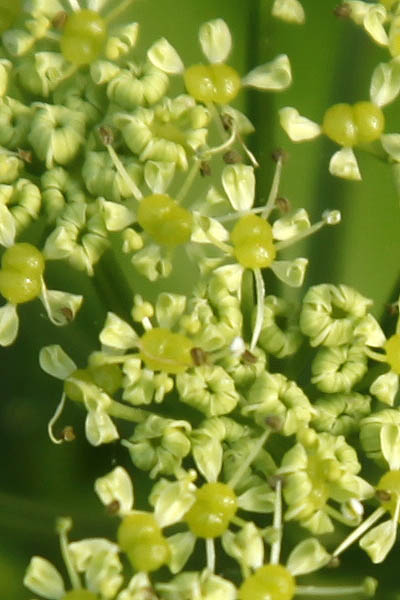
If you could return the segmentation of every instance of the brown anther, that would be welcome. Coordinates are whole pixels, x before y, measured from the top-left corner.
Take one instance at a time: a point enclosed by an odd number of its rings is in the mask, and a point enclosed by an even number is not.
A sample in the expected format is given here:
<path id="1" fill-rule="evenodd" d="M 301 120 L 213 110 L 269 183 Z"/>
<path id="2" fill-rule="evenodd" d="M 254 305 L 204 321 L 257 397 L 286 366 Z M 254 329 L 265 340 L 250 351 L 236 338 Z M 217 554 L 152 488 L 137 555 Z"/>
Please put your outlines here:
<path id="1" fill-rule="evenodd" d="M 241 154 L 236 150 L 229 150 L 223 155 L 223 159 L 226 164 L 237 164 L 242 162 L 243 158 Z"/>
<path id="2" fill-rule="evenodd" d="M 339 557 L 335 556 L 332 556 L 329 562 L 326 566 L 329 568 L 338 568 L 340 565 L 340 561 Z"/>
<path id="3" fill-rule="evenodd" d="M 386 305 L 387 312 L 388 312 L 390 316 L 397 316 L 399 313 L 399 308 L 397 303 L 391 303 Z"/>
<path id="4" fill-rule="evenodd" d="M 106 507 L 107 513 L 108 514 L 111 516 L 117 515 L 120 509 L 120 503 L 117 499 L 113 499 Z"/>
<path id="5" fill-rule="evenodd" d="M 391 495 L 389 491 L 385 490 L 376 490 L 375 495 L 378 500 L 382 502 L 389 502 L 391 499 Z"/>
<path id="6" fill-rule="evenodd" d="M 206 161 L 201 161 L 200 166 L 200 175 L 204 177 L 205 176 L 210 176 L 211 174 L 211 169 L 210 164 Z"/>
<path id="7" fill-rule="evenodd" d="M 193 347 L 190 352 L 193 362 L 196 366 L 200 366 L 206 363 L 207 363 L 208 356 L 206 352 L 203 349 L 199 347 Z"/>
<path id="8" fill-rule="evenodd" d="M 74 430 L 72 426 L 65 426 L 61 433 L 61 439 L 63 439 L 63 441 L 70 442 L 75 441 L 76 437 Z"/>
<path id="9" fill-rule="evenodd" d="M 277 148 L 272 152 L 271 156 L 274 161 L 277 162 L 280 160 L 283 162 L 286 162 L 288 158 L 288 154 L 284 149 L 280 148 Z"/>
<path id="10" fill-rule="evenodd" d="M 241 357 L 242 361 L 251 364 L 255 364 L 257 361 L 257 357 L 252 353 L 248 350 L 247 349 L 242 353 Z"/>
<path id="11" fill-rule="evenodd" d="M 63 29 L 68 18 L 68 13 L 65 11 L 60 11 L 56 13 L 51 22 L 53 27 L 59 30 Z"/>
<path id="12" fill-rule="evenodd" d="M 108 126 L 100 126 L 99 129 L 99 133 L 101 140 L 105 146 L 112 145 L 114 141 L 114 134 L 112 129 Z"/>
<path id="13" fill-rule="evenodd" d="M 23 160 L 24 162 L 29 164 L 32 163 L 32 153 L 30 150 L 26 150 L 18 148 L 17 150 L 17 154 L 19 158 Z"/>
<path id="14" fill-rule="evenodd" d="M 275 203 L 276 206 L 282 214 L 285 214 L 291 211 L 291 207 L 292 209 L 290 201 L 286 198 L 282 196 L 280 196 L 276 198 Z"/>
<path id="15" fill-rule="evenodd" d="M 226 131 L 230 131 L 232 129 L 233 121 L 232 117 L 229 115 L 225 113 L 224 113 L 220 116 L 223 127 Z"/>
<path id="16" fill-rule="evenodd" d="M 271 415 L 266 417 L 265 421 L 268 426 L 273 430 L 275 431 L 279 431 L 282 429 L 283 423 L 282 419 L 280 416 L 276 415 Z"/>
<path id="17" fill-rule="evenodd" d="M 339 18 L 349 18 L 351 15 L 351 8 L 349 4 L 345 2 L 341 4 L 336 6 L 333 11 L 334 15 Z"/>
<path id="18" fill-rule="evenodd" d="M 65 306 L 61 308 L 60 311 L 65 318 L 68 322 L 72 322 L 73 320 L 73 314 L 72 310 L 68 307 Z"/>

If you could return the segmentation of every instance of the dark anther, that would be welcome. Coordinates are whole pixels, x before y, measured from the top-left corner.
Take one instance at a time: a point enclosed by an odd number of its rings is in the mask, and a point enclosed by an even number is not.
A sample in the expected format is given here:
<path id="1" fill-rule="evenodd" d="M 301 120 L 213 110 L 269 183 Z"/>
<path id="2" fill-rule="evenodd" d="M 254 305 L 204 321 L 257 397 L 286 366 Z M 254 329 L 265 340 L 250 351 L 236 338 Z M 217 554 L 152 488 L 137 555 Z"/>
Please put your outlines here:
<path id="1" fill-rule="evenodd" d="M 375 494 L 378 500 L 382 502 L 389 502 L 391 499 L 391 495 L 389 491 L 385 490 L 376 490 Z"/>
<path id="2" fill-rule="evenodd" d="M 62 439 L 67 442 L 71 442 L 75 440 L 76 436 L 74 430 L 72 426 L 65 426 L 61 433 L 61 439 Z"/>
<path id="3" fill-rule="evenodd" d="M 280 196 L 276 198 L 275 203 L 280 212 L 283 214 L 290 212 L 291 208 L 291 204 L 289 200 L 284 197 Z"/>
<path id="4" fill-rule="evenodd" d="M 231 116 L 225 113 L 221 115 L 221 121 L 223 126 L 226 131 L 230 131 L 232 128 L 233 120 Z"/>
<path id="5" fill-rule="evenodd" d="M 72 310 L 68 307 L 62 307 L 60 310 L 60 311 L 68 322 L 72 322 L 73 318 L 73 314 Z"/>
<path id="6" fill-rule="evenodd" d="M 99 133 L 101 140 L 105 146 L 112 145 L 114 141 L 114 136 L 113 132 L 111 128 L 107 126 L 100 126 L 99 129 Z"/>
<path id="7" fill-rule="evenodd" d="M 399 313 L 399 308 L 397 303 L 391 303 L 386 305 L 386 308 L 390 316 L 397 316 Z"/>
<path id="8" fill-rule="evenodd" d="M 277 163 L 280 159 L 282 162 L 286 162 L 288 157 L 288 155 L 286 151 L 281 148 L 278 148 L 274 150 L 271 155 L 273 160 Z"/>
<path id="9" fill-rule="evenodd" d="M 255 364 L 257 361 L 257 357 L 248 350 L 246 349 L 241 356 L 242 361 L 251 364 Z"/>
<path id="10" fill-rule="evenodd" d="M 223 155 L 223 159 L 226 164 L 236 164 L 241 163 L 243 158 L 241 154 L 236 150 L 229 150 Z"/>
<path id="11" fill-rule="evenodd" d="M 326 566 L 329 568 L 338 568 L 340 565 L 340 561 L 339 557 L 335 556 L 333 556 L 330 560 L 328 564 Z"/>
<path id="12" fill-rule="evenodd" d="M 207 361 L 207 354 L 202 348 L 198 347 L 193 347 L 190 352 L 193 362 L 196 366 L 200 366 L 206 363 Z"/>
<path id="13" fill-rule="evenodd" d="M 106 509 L 108 514 L 111 516 L 117 515 L 120 509 L 120 503 L 118 500 L 114 499 L 107 505 Z"/>
<path id="14" fill-rule="evenodd" d="M 342 4 L 336 6 L 333 11 L 334 15 L 339 18 L 349 18 L 351 15 L 351 9 L 350 5 L 346 3 L 342 3 Z"/>
<path id="15" fill-rule="evenodd" d="M 19 158 L 23 160 L 24 162 L 29 164 L 32 163 L 32 153 L 30 150 L 26 150 L 18 148 L 17 153 Z"/>
<path id="16" fill-rule="evenodd" d="M 60 11 L 55 14 L 55 15 L 52 20 L 52 26 L 58 30 L 62 30 L 64 27 L 68 17 L 68 13 L 65 11 Z"/>
<path id="17" fill-rule="evenodd" d="M 211 169 L 210 164 L 206 161 L 201 161 L 200 166 L 200 172 L 201 176 L 210 176 L 211 174 Z"/>
<path id="18" fill-rule="evenodd" d="M 271 429 L 275 431 L 279 431 L 281 430 L 283 425 L 282 418 L 277 415 L 271 415 L 267 417 L 266 418 L 266 423 Z"/>

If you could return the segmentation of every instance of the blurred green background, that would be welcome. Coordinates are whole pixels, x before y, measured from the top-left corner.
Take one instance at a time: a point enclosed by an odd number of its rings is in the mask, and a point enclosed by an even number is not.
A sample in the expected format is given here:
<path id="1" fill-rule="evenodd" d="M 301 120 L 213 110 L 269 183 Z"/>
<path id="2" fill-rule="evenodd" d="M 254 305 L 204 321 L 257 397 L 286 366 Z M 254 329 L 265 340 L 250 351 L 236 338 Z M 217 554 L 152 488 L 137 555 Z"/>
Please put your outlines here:
<path id="1" fill-rule="evenodd" d="M 343 219 L 339 226 L 326 229 L 294 249 L 294 254 L 309 257 L 310 263 L 304 286 L 325 282 L 349 284 L 375 301 L 375 315 L 381 318 L 385 313 L 385 304 L 398 296 L 400 209 L 389 166 L 357 152 L 363 181 L 359 183 L 337 180 L 328 173 L 329 158 L 337 147 L 322 137 L 312 143 L 292 144 L 279 126 L 277 111 L 281 106 L 295 106 L 300 113 L 320 123 L 326 108 L 336 102 L 352 102 L 368 99 L 370 77 L 375 64 L 387 59 L 387 53 L 372 43 L 364 32 L 332 14 L 337 0 L 302 0 L 307 19 L 305 27 L 290 25 L 272 19 L 270 15 L 272 0 L 137 0 L 130 11 L 130 18 L 141 23 L 139 52 L 161 36 L 167 37 L 188 64 L 202 60 L 197 38 L 198 25 L 217 16 L 225 19 L 232 31 L 235 45 L 229 61 L 241 74 L 283 52 L 289 55 L 293 71 L 293 86 L 283 93 L 242 92 L 236 106 L 246 112 L 257 128 L 249 143 L 261 166 L 257 172 L 259 204 L 267 198 L 274 165 L 270 153 L 277 147 L 285 148 L 289 157 L 283 172 L 281 192 L 296 207 L 305 207 L 315 221 L 327 207 L 341 209 Z M 117 292 L 113 286 L 119 275 L 111 258 L 105 257 L 91 283 L 85 277 L 51 263 L 46 270 L 48 287 L 85 294 L 87 302 L 76 322 L 61 331 L 49 326 L 37 302 L 20 308 L 21 330 L 17 343 L 10 348 L 0 350 L 0 449 L 1 463 L 0 496 L 0 599 L 21 600 L 33 597 L 22 585 L 23 574 L 32 554 L 46 556 L 63 571 L 54 530 L 55 516 L 72 515 L 75 524 L 71 539 L 114 534 L 115 523 L 108 519 L 93 492 L 94 479 L 110 470 L 115 464 L 128 464 L 126 454 L 116 445 L 94 449 L 83 438 L 83 412 L 69 405 L 63 421 L 73 423 L 79 437 L 74 443 L 55 446 L 48 439 L 46 426 L 60 398 L 61 385 L 40 372 L 37 359 L 40 346 L 59 342 L 82 367 L 88 353 L 95 348 L 107 306 L 124 316 L 130 308 L 132 288 L 137 284 L 128 279 Z M 375 575 L 382 581 L 377 598 L 393 600 L 400 587 L 395 573 L 399 554 L 395 549 L 383 567 L 372 567 L 370 561 L 356 553 L 344 556 L 343 573 L 356 582 L 365 574 Z M 387 132 L 400 132 L 399 101 L 386 108 Z M 299 299 L 304 289 L 288 294 Z M 141 491 L 139 483 L 135 490 L 140 502 Z M 389 329 L 394 321 L 384 317 Z"/>

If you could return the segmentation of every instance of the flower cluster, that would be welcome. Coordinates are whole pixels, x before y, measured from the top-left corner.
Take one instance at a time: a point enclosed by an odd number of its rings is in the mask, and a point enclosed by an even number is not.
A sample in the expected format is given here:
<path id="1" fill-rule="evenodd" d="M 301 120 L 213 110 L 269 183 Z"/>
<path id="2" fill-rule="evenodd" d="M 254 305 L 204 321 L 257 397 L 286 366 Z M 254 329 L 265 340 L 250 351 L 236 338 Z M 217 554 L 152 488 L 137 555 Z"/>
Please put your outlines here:
<path id="1" fill-rule="evenodd" d="M 299 306 L 265 289 L 271 275 L 292 288 L 302 286 L 308 261 L 303 257 L 288 258 L 284 250 L 327 226 L 340 224 L 340 211 L 326 209 L 315 223 L 303 207 L 291 206 L 278 194 L 286 156 L 281 149 L 274 153 L 275 170 L 265 201 L 256 184 L 257 160 L 244 141 L 255 127 L 232 103 L 244 87 L 273 92 L 285 90 L 293 80 L 288 56 L 280 54 L 242 76 L 227 62 L 232 46 L 230 27 L 220 18 L 200 25 L 199 41 L 205 61 L 187 66 L 167 38 L 157 40 L 141 55 L 136 47 L 140 24 L 118 22 L 129 0 L 107 11 L 107 2 L 88 0 L 84 8 L 75 0 L 29 0 L 0 12 L 1 49 L 0 70 L 0 295 L 0 346 L 12 345 L 18 334 L 17 306 L 40 298 L 53 325 L 71 325 L 85 296 L 46 289 L 46 265 L 52 260 L 95 280 L 106 256 L 111 256 L 134 288 L 128 311 L 107 307 L 105 320 L 83 365 L 56 343 L 42 347 L 38 358 L 42 370 L 60 381 L 60 401 L 48 425 L 49 437 L 57 444 L 75 439 L 74 428 L 59 426 L 67 399 L 84 408 L 86 440 L 95 447 L 119 440 L 132 466 L 132 477 L 120 465 L 95 481 L 95 492 L 117 522 L 113 541 L 97 537 L 69 543 L 70 520 L 60 519 L 57 528 L 69 583 L 47 559 L 33 556 L 23 582 L 34 593 L 51 600 L 290 600 L 296 595 L 374 595 L 376 583 L 370 576 L 349 586 L 302 585 L 300 577 L 333 566 L 342 552 L 356 539 L 374 562 L 382 562 L 394 543 L 400 511 L 400 420 L 396 406 L 400 365 L 400 326 L 388 340 L 371 312 L 373 302 L 347 285 L 320 284 L 309 288 Z M 323 132 L 342 147 L 331 159 L 330 172 L 348 178 L 361 178 L 352 147 L 370 147 L 379 142 L 392 160 L 400 163 L 400 134 L 385 134 L 382 108 L 400 93 L 397 56 L 400 36 L 398 2 L 346 2 L 341 9 L 393 55 L 390 63 L 379 65 L 371 78 L 370 101 L 336 105 L 326 110 L 321 127 L 287 106 L 280 111 L 281 124 L 294 142 L 309 139 Z M 306 16 L 299 0 L 274 0 L 271 15 L 301 25 Z M 151 488 L 145 503 L 135 502 L 133 482 L 138 469 L 147 473 Z M 337 522 L 352 530 L 340 544 L 319 537 L 334 531 Z M 377 483 L 368 476 L 365 460 L 374 460 L 384 472 Z M 370 378 L 369 361 L 385 363 L 387 371 Z M 220 567 L 225 558 L 237 567 L 231 578 Z M 296 356 L 304 365 L 300 373 L 288 368 Z M 283 530 L 291 550 L 282 559 Z M 293 521 L 302 533 L 290 536 Z M 182 282 L 183 271 L 190 273 L 190 283 Z M 388 513 L 389 517 L 380 526 L 374 523 Z"/>

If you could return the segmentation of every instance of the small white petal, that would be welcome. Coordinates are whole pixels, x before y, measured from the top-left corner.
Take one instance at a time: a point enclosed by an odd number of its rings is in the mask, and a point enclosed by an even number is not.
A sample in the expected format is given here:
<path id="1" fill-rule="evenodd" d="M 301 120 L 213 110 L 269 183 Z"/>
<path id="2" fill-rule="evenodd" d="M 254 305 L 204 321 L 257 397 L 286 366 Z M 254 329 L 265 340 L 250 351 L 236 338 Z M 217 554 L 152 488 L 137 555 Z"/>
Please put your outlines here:
<path id="1" fill-rule="evenodd" d="M 387 63 L 380 63 L 375 69 L 372 75 L 370 87 L 370 95 L 372 102 L 379 106 L 385 106 L 394 100 L 398 95 L 400 91 L 400 64 L 399 60 L 395 59 Z"/>
<path id="2" fill-rule="evenodd" d="M 282 127 L 292 141 L 297 142 L 313 139 L 321 134 L 321 129 L 318 124 L 305 117 L 300 115 L 296 109 L 292 107 L 283 107 L 279 112 L 280 123 Z"/>
<path id="3" fill-rule="evenodd" d="M 255 177 L 253 167 L 246 165 L 239 164 L 226 166 L 222 174 L 222 182 L 224 190 L 227 195 L 232 206 L 235 210 L 244 211 L 249 209 L 253 206 L 255 194 Z"/>
<path id="4" fill-rule="evenodd" d="M 103 409 L 89 410 L 85 423 L 85 431 L 87 439 L 91 445 L 96 446 L 106 443 L 109 443 L 119 438 L 118 432 L 110 417 Z"/>
<path id="5" fill-rule="evenodd" d="M 329 166 L 329 172 L 333 175 L 346 179 L 361 181 L 361 176 L 356 158 L 352 149 L 347 147 L 345 147 L 335 153 L 331 158 Z"/>
<path id="6" fill-rule="evenodd" d="M 16 306 L 12 304 L 8 303 L 0 308 L 0 346 L 8 346 L 12 344 L 15 340 L 18 334 L 19 322 Z"/>
<path id="7" fill-rule="evenodd" d="M 13 216 L 8 207 L 3 204 L 0 204 L 0 245 L 7 247 L 13 246 L 14 242 L 16 233 L 16 229 L 15 220 Z"/>
<path id="8" fill-rule="evenodd" d="M 400 470 L 400 432 L 398 426 L 391 423 L 387 423 L 382 426 L 380 433 L 380 440 L 382 453 L 389 466 L 390 470 Z"/>
<path id="9" fill-rule="evenodd" d="M 292 261 L 274 261 L 270 267 L 278 278 L 285 283 L 293 287 L 300 287 L 303 282 L 308 261 L 306 258 L 297 258 Z"/>
<path id="10" fill-rule="evenodd" d="M 62 578 L 56 568 L 47 560 L 38 556 L 34 556 L 31 560 L 29 564 L 23 581 L 24 585 L 32 591 L 49 600 L 58 600 L 64 596 L 65 590 Z"/>
<path id="11" fill-rule="evenodd" d="M 242 84 L 264 90 L 277 91 L 286 89 L 292 83 L 292 77 L 290 63 L 287 55 L 282 54 L 278 56 L 273 60 L 257 67 L 248 73 L 242 80 Z"/>
<path id="12" fill-rule="evenodd" d="M 59 379 L 64 380 L 72 374 L 77 368 L 77 367 L 70 357 L 66 354 L 60 345 L 51 345 L 41 348 L 39 355 L 39 364 L 43 371 L 52 376 Z"/>
<path id="13" fill-rule="evenodd" d="M 182 61 L 174 47 L 170 44 L 166 38 L 162 38 L 151 46 L 147 53 L 148 58 L 152 64 L 167 74 L 176 74 L 180 73 L 185 69 Z"/>
<path id="14" fill-rule="evenodd" d="M 211 63 L 223 62 L 230 53 L 232 45 L 232 40 L 229 28 L 223 19 L 217 19 L 203 24 L 200 28 L 199 33 L 199 40 L 204 54 Z"/>
<path id="15" fill-rule="evenodd" d="M 110 505 L 114 500 L 118 501 L 119 507 L 118 514 L 122 515 L 127 513 L 132 509 L 134 501 L 134 495 L 132 482 L 128 474 L 124 468 L 118 466 L 105 476 L 96 479 L 95 484 L 95 491 L 101 500 L 106 506 Z"/>
<path id="16" fill-rule="evenodd" d="M 400 134 L 384 134 L 380 137 L 383 149 L 387 152 L 394 161 L 400 162 Z"/>
<path id="17" fill-rule="evenodd" d="M 272 13 L 271 13 L 274 17 L 279 18 L 289 23 L 302 24 L 305 22 L 305 15 L 304 10 L 302 6 L 298 0 L 275 0 L 272 9 Z"/>
<path id="18" fill-rule="evenodd" d="M 388 37 L 383 25 L 386 19 L 386 12 L 385 8 L 381 5 L 377 5 L 375 4 L 370 7 L 363 21 L 363 25 L 368 34 L 371 36 L 374 41 L 383 46 L 387 46 L 389 42 Z"/>

